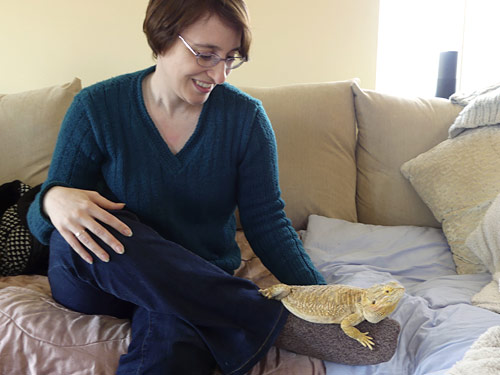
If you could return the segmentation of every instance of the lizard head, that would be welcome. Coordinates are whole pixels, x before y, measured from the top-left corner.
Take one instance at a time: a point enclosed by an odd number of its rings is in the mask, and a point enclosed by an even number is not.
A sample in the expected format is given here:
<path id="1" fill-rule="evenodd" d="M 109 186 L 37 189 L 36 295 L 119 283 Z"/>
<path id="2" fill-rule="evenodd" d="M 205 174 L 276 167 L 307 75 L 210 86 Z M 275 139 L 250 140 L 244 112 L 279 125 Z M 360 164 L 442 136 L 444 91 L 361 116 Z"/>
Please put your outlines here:
<path id="1" fill-rule="evenodd" d="M 375 285 L 367 289 L 365 295 L 362 300 L 362 304 L 363 314 L 366 320 L 372 323 L 376 323 L 382 320 L 391 314 L 397 306 L 404 293 L 405 289 L 401 284 L 395 281 L 392 281 L 386 284 L 381 284 Z"/>

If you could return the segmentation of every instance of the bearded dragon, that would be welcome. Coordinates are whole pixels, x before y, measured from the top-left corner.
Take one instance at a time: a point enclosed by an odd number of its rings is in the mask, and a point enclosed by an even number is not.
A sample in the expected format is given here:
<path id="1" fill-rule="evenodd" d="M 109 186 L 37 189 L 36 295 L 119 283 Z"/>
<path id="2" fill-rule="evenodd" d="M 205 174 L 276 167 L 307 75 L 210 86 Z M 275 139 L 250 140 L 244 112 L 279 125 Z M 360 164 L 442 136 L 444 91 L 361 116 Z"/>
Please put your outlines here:
<path id="1" fill-rule="evenodd" d="M 280 300 L 289 311 L 300 318 L 315 323 L 329 324 L 334 323 L 339 324 L 344 333 L 371 350 L 375 344 L 372 337 L 368 336 L 368 332 L 361 333 L 355 326 L 365 320 L 372 323 L 377 323 L 391 314 L 397 306 L 405 291 L 404 287 L 395 280 L 386 284 L 378 284 L 366 289 L 339 284 L 333 285 L 320 285 L 298 286 L 282 284 L 277 284 L 265 289 L 258 290 L 265 298 Z"/>

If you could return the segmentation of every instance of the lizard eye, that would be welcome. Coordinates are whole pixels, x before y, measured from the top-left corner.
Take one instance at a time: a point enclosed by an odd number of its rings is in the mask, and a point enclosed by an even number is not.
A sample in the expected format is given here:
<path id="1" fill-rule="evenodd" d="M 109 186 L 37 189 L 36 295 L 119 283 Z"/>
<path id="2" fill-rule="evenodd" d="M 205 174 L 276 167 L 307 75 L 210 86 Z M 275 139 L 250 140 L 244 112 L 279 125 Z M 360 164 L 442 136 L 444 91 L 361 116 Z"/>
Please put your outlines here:
<path id="1" fill-rule="evenodd" d="M 376 304 L 376 300 L 373 300 L 372 303 L 374 306 Z"/>

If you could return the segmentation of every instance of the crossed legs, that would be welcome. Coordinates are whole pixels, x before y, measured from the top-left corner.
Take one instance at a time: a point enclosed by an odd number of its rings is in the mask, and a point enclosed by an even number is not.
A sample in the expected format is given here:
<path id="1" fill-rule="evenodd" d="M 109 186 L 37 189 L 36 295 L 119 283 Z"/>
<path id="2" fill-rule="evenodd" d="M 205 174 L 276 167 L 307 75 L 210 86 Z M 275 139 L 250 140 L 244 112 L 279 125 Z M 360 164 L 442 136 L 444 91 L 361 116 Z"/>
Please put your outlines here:
<path id="1" fill-rule="evenodd" d="M 57 301 L 71 309 L 90 314 L 105 314 L 132 318 L 132 340 L 128 353 L 120 359 L 118 374 L 210 374 L 217 363 L 225 374 L 244 374 L 263 356 L 274 342 L 286 320 L 288 314 L 280 303 L 262 298 L 254 284 L 247 280 L 233 277 L 200 257 L 171 242 L 164 239 L 149 227 L 139 222 L 134 214 L 124 211 L 113 212 L 132 229 L 134 235 L 128 238 L 108 228 L 125 245 L 125 255 L 116 254 L 100 242 L 102 247 L 109 250 L 110 262 L 106 263 L 96 260 L 92 266 L 82 260 L 56 231 L 52 234 L 49 278 L 54 297 Z"/>

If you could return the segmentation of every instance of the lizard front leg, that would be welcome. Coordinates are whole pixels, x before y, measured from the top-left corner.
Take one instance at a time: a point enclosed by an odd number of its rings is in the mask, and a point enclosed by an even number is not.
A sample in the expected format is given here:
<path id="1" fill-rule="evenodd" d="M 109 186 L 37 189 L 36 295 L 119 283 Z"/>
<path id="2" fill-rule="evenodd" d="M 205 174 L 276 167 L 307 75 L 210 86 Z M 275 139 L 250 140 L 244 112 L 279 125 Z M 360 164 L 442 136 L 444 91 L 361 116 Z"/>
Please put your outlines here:
<path id="1" fill-rule="evenodd" d="M 266 297 L 266 298 L 280 300 L 288 296 L 291 290 L 291 287 L 285 284 L 277 284 L 265 289 L 259 289 L 260 294 Z"/>
<path id="2" fill-rule="evenodd" d="M 342 320 L 340 324 L 341 328 L 345 334 L 361 343 L 364 347 L 368 347 L 371 351 L 374 345 L 373 338 L 368 336 L 368 332 L 361 333 L 357 328 L 353 327 L 358 324 L 364 320 L 364 316 L 355 313 L 348 316 Z"/>

